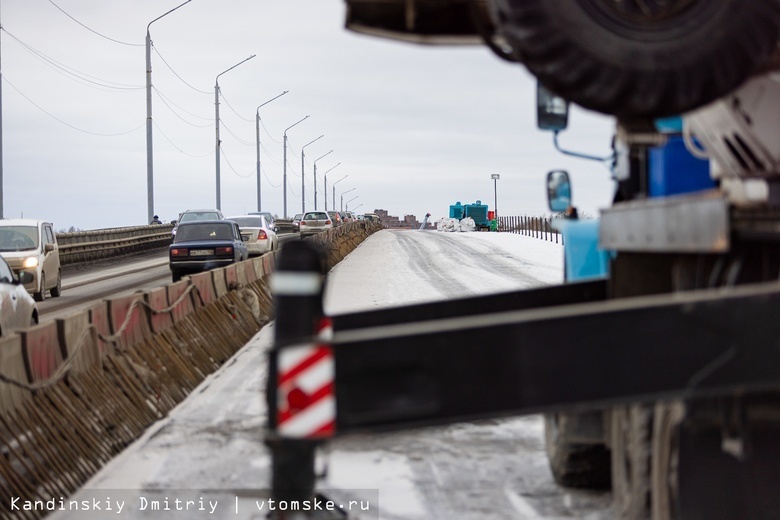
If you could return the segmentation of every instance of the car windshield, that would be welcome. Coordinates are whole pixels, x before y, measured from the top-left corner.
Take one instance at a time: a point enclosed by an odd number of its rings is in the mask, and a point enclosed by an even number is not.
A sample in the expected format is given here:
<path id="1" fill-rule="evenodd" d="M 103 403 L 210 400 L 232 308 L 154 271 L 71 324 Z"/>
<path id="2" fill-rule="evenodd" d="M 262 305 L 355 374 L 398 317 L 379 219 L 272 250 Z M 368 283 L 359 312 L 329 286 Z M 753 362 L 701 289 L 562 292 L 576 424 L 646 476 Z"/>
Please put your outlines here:
<path id="1" fill-rule="evenodd" d="M 306 214 L 305 215 L 303 219 L 304 220 L 328 220 L 329 218 L 327 214 L 326 213 L 318 212 L 311 212 Z"/>
<path id="2" fill-rule="evenodd" d="M 174 240 L 175 243 L 186 241 L 207 240 L 233 240 L 233 228 L 230 223 L 214 222 L 210 223 L 204 223 L 192 224 L 180 226 Z"/>
<path id="3" fill-rule="evenodd" d="M 265 223 L 262 217 L 258 216 L 242 216 L 238 217 L 228 217 L 228 220 L 231 220 L 235 222 L 241 227 L 253 227 L 258 228 L 265 227 Z"/>
<path id="4" fill-rule="evenodd" d="M 34 226 L 4 226 L 0 228 L 0 251 L 5 252 L 16 251 L 35 250 L 38 246 L 38 229 Z"/>
<path id="5" fill-rule="evenodd" d="M 180 222 L 187 222 L 203 220 L 218 220 L 221 218 L 217 212 L 186 212 L 181 216 Z"/>

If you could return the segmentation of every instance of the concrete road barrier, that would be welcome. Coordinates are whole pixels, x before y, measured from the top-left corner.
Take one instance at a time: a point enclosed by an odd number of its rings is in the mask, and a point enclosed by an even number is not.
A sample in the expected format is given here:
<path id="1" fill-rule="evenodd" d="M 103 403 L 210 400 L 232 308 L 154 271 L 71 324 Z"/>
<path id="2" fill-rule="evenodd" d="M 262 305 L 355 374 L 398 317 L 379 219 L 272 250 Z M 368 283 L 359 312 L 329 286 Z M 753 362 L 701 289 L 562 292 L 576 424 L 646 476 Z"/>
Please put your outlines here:
<path id="1" fill-rule="evenodd" d="M 32 383 L 44 381 L 54 376 L 57 369 L 63 362 L 63 348 L 60 344 L 56 322 L 40 324 L 19 332 L 22 340 L 22 353 L 27 373 L 27 380 Z"/>

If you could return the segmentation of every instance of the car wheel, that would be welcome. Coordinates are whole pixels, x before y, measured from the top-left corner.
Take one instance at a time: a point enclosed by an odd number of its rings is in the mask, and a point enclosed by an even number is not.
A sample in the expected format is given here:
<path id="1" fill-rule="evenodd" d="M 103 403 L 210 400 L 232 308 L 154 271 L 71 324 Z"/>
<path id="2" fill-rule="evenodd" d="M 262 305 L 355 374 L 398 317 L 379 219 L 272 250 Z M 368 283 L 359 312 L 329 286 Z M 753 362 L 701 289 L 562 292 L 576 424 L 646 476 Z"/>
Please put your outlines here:
<path id="1" fill-rule="evenodd" d="M 35 301 L 41 302 L 45 300 L 45 294 L 46 290 L 45 285 L 45 275 L 41 272 L 39 291 L 33 294 L 33 297 Z"/>
<path id="2" fill-rule="evenodd" d="M 57 284 L 51 290 L 51 296 L 54 297 L 59 297 L 61 294 L 62 287 L 61 286 L 62 281 L 61 278 L 61 271 L 58 271 L 57 282 Z"/>
<path id="3" fill-rule="evenodd" d="M 181 273 L 176 272 L 172 272 L 172 280 L 173 282 L 177 282 L 181 280 L 182 276 Z"/>
<path id="4" fill-rule="evenodd" d="M 705 104 L 730 92 L 749 77 L 763 70 L 776 49 L 780 24 L 780 4 L 774 0 L 680 0 L 647 2 L 636 0 L 497 0 L 500 30 L 524 65 L 547 87 L 557 94 L 584 107 L 620 117 L 655 117 L 679 114 Z"/>

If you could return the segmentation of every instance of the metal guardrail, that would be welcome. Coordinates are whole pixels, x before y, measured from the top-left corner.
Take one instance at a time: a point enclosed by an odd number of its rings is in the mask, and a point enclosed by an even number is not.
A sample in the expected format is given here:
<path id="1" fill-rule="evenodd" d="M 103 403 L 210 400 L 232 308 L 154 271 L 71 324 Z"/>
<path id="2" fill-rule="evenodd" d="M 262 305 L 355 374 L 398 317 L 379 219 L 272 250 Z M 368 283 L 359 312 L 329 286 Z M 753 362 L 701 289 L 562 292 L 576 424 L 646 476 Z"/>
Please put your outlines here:
<path id="1" fill-rule="evenodd" d="M 57 233 L 56 236 L 59 247 L 61 263 L 65 265 L 103 259 L 141 251 L 163 248 L 169 245 L 172 239 L 173 224 L 149 225 L 120 228 L 114 228 L 75 232 Z"/>

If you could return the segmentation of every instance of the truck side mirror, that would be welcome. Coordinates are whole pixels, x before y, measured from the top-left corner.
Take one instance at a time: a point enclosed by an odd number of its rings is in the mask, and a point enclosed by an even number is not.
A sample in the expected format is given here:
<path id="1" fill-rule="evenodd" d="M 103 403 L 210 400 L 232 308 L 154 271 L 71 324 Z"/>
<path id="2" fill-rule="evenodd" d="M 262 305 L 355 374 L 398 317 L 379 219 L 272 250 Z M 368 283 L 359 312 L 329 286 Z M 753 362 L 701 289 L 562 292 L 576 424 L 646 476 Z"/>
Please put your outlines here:
<path id="1" fill-rule="evenodd" d="M 537 81 L 537 127 L 542 130 L 551 130 L 556 132 L 566 129 L 568 122 L 568 102 L 563 98 L 556 95 Z"/>
<path id="2" fill-rule="evenodd" d="M 547 192 L 548 204 L 551 211 L 556 212 L 562 212 L 567 210 L 571 205 L 572 198 L 571 195 L 571 185 L 568 172 L 564 170 L 554 170 L 547 173 Z"/>

